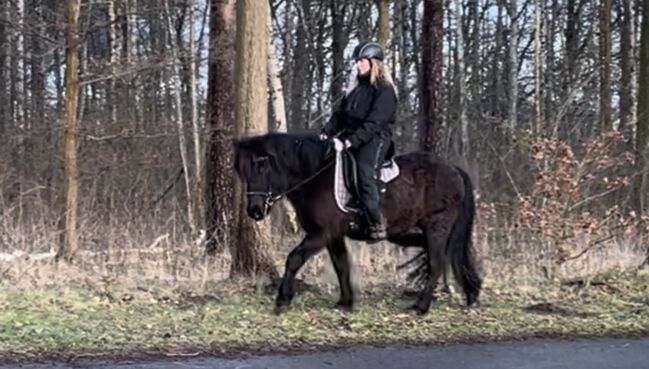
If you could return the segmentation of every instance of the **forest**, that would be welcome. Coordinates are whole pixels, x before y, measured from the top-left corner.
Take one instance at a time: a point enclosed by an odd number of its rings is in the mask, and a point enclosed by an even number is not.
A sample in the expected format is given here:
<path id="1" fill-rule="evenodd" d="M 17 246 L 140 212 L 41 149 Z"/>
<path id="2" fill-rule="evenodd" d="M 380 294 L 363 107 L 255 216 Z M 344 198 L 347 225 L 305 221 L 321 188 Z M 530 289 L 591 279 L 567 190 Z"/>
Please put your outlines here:
<path id="1" fill-rule="evenodd" d="M 647 136 L 645 55 L 641 1 L 611 0 L 598 3 L 575 0 L 529 1 L 504 0 L 434 1 L 250 1 L 238 11 L 232 1 L 123 0 L 91 1 L 8 0 L 0 6 L 0 118 L 1 252 L 52 253 L 74 260 L 76 252 L 139 249 L 149 245 L 181 250 L 196 242 L 204 242 L 208 251 L 246 252 L 235 243 L 254 245 L 255 264 L 269 260 L 272 235 L 297 233 L 287 205 L 250 242 L 238 236 L 250 233 L 232 206 L 235 176 L 230 164 L 230 138 L 261 130 L 320 130 L 340 98 L 352 66 L 349 53 L 360 40 L 375 40 L 386 47 L 386 60 L 398 88 L 399 104 L 394 138 L 399 153 L 424 149 L 454 160 L 470 172 L 477 186 L 480 216 L 477 246 L 484 255 L 508 258 L 531 257 L 549 273 L 567 261 L 622 245 L 635 245 L 641 254 L 647 225 L 646 156 Z M 258 39 L 249 50 L 236 43 L 236 11 L 250 12 Z M 266 76 L 246 76 L 244 68 L 262 63 Z M 240 90 L 242 82 L 250 79 L 253 96 Z M 236 118 L 243 114 L 255 115 L 248 123 Z"/>

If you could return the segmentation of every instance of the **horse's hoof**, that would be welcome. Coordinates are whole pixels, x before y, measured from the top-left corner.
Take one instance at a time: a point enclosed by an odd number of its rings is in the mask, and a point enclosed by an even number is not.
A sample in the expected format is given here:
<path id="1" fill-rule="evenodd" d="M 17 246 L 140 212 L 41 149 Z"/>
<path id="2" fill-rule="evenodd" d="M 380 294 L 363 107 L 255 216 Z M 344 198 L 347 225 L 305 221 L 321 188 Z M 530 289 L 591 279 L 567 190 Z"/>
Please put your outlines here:
<path id="1" fill-rule="evenodd" d="M 475 301 L 468 302 L 466 306 L 466 308 L 471 309 L 477 309 L 482 307 L 482 305 L 479 300 L 473 300 Z"/>
<path id="2" fill-rule="evenodd" d="M 427 313 L 429 310 L 430 306 L 423 306 L 423 304 L 417 303 L 414 304 L 408 309 L 414 311 L 417 315 L 421 316 L 427 314 Z"/>
<path id="3" fill-rule="evenodd" d="M 288 311 L 289 307 L 289 305 L 276 305 L 274 310 L 274 314 L 276 315 L 280 315 Z"/>
<path id="4" fill-rule="evenodd" d="M 335 309 L 341 310 L 341 311 L 349 313 L 354 311 L 353 304 L 354 303 L 343 302 L 339 302 L 335 304 Z"/>

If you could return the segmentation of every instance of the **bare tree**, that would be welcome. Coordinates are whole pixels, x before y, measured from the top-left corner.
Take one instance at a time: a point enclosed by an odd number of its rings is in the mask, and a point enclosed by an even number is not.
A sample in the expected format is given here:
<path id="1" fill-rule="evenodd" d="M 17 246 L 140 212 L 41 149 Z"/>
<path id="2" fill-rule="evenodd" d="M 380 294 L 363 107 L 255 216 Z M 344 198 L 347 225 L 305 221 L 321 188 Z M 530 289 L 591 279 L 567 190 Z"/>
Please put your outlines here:
<path id="1" fill-rule="evenodd" d="M 463 20 L 462 5 L 460 0 L 455 0 L 454 3 L 456 43 L 456 69 L 457 73 L 456 78 L 458 102 L 459 106 L 459 122 L 460 140 L 459 155 L 463 157 L 467 155 L 469 148 L 468 121 L 467 117 L 466 100 L 465 71 L 464 35 L 463 26 Z"/>
<path id="2" fill-rule="evenodd" d="M 600 31 L 599 54 L 600 82 L 600 131 L 605 131 L 611 129 L 611 40 L 611 0 L 600 0 Z"/>
<path id="3" fill-rule="evenodd" d="M 637 114 L 636 139 L 635 149 L 636 161 L 635 201 L 638 213 L 642 214 L 645 209 L 647 173 L 645 173 L 648 161 L 647 156 L 648 151 L 647 145 L 649 130 L 649 0 L 643 0 L 640 48 L 640 63 L 638 89 Z"/>
<path id="4" fill-rule="evenodd" d="M 208 129 L 207 155 L 205 163 L 206 203 L 206 225 L 207 239 L 206 250 L 210 255 L 222 250 L 226 243 L 235 242 L 237 234 L 238 210 L 241 204 L 236 202 L 232 172 L 232 156 L 231 137 L 235 135 L 234 112 L 234 41 L 235 21 L 234 0 L 210 0 L 210 8 L 208 62 L 208 80 L 206 125 Z"/>
<path id="5" fill-rule="evenodd" d="M 267 2 L 262 7 L 256 0 L 237 0 L 236 50 L 235 75 L 236 80 L 235 119 L 240 136 L 250 132 L 267 131 L 267 52 L 268 45 L 267 30 Z M 251 276 L 259 274 L 276 277 L 278 274 L 267 249 L 270 239 L 270 227 L 268 220 L 256 222 L 249 218 L 244 212 L 240 212 L 239 223 L 239 232 L 236 245 L 231 251 L 232 255 L 231 276 Z M 240 189 L 235 196 L 242 196 Z"/>
<path id="6" fill-rule="evenodd" d="M 78 177 L 76 147 L 77 125 L 77 105 L 79 88 L 78 79 L 78 53 L 79 33 L 78 29 L 79 23 L 80 0 L 66 0 L 65 5 L 66 23 L 65 84 L 65 107 L 61 122 L 61 131 L 64 179 L 63 189 L 65 201 L 61 219 L 61 243 L 56 256 L 57 260 L 62 259 L 68 261 L 72 261 L 78 247 L 77 224 L 77 207 Z"/>
<path id="7" fill-rule="evenodd" d="M 509 46 L 509 97 L 510 95 L 509 104 L 508 122 L 510 129 L 515 129 L 517 126 L 517 117 L 518 111 L 517 107 L 518 103 L 518 24 L 518 9 L 517 0 L 508 0 L 507 8 L 510 21 Z"/>
<path id="8" fill-rule="evenodd" d="M 377 41 L 384 47 L 388 47 L 388 41 L 390 36 L 389 27 L 389 0 L 375 0 L 376 5 L 378 9 L 377 28 Z"/>
<path id="9" fill-rule="evenodd" d="M 203 217 L 204 211 L 204 198 L 203 194 L 202 173 L 203 166 L 201 158 L 202 158 L 201 129 L 198 122 L 198 104 L 197 100 L 198 96 L 196 74 L 196 58 L 194 32 L 194 0 L 187 0 L 187 6 L 189 10 L 189 46 L 188 50 L 189 66 L 188 70 L 189 76 L 190 119 L 191 123 L 193 137 L 194 157 L 194 165 L 193 196 L 195 200 L 194 205 L 195 214 L 194 219 L 196 226 L 201 229 L 205 226 Z"/>
<path id="10" fill-rule="evenodd" d="M 633 91 L 633 76 L 634 64 L 633 51 L 634 49 L 632 36 L 633 32 L 632 26 L 633 22 L 633 15 L 631 11 L 631 0 L 620 0 L 621 3 L 618 7 L 618 11 L 621 15 L 622 19 L 620 27 L 620 67 L 621 71 L 620 90 L 620 122 L 619 126 L 620 131 L 625 132 L 629 130 L 632 119 Z"/>
<path id="11" fill-rule="evenodd" d="M 543 76 L 543 67 L 542 63 L 543 47 L 541 40 L 542 34 L 542 16 L 544 0 L 536 0 L 535 4 L 534 39 L 534 51 L 535 59 L 534 63 L 535 75 L 535 95 L 535 130 L 537 134 L 541 134 L 543 126 L 544 119 L 542 106 L 543 98 L 542 84 Z"/>
<path id="12" fill-rule="evenodd" d="M 422 23 L 421 48 L 422 55 L 421 66 L 421 93 L 420 116 L 420 128 L 421 140 L 420 145 L 423 150 L 438 153 L 442 151 L 440 136 L 442 124 L 441 87 L 442 72 L 443 24 L 443 0 L 424 0 L 424 13 Z"/>
<path id="13" fill-rule="evenodd" d="M 193 183 L 188 161 L 188 151 L 185 134 L 182 98 L 181 96 L 180 65 L 182 62 L 178 52 L 180 46 L 177 41 L 181 38 L 179 35 L 169 35 L 168 39 L 173 63 L 172 75 L 170 80 L 175 100 L 176 120 L 178 136 L 178 143 L 185 182 L 185 190 L 187 198 L 187 219 L 192 234 L 196 234 L 196 225 L 194 221 L 195 198 L 192 195 Z M 169 0 L 165 0 L 164 4 L 167 26 L 167 30 L 170 34 L 173 29 L 168 3 Z M 173 39 L 177 40 L 175 45 Z"/>

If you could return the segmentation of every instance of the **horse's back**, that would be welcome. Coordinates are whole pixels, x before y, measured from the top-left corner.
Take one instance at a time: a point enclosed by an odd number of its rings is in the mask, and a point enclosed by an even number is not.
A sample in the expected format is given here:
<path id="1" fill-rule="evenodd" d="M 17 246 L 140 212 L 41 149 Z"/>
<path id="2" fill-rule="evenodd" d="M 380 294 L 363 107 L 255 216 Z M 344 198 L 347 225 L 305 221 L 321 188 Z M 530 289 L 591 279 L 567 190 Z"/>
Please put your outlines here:
<path id="1" fill-rule="evenodd" d="M 464 196 L 465 182 L 459 168 L 448 160 L 430 153 L 422 151 L 415 151 L 395 156 L 394 160 L 400 168 L 400 176 L 388 184 L 386 198 L 392 198 L 394 206 L 425 206 L 426 210 L 447 206 L 455 206 Z"/>

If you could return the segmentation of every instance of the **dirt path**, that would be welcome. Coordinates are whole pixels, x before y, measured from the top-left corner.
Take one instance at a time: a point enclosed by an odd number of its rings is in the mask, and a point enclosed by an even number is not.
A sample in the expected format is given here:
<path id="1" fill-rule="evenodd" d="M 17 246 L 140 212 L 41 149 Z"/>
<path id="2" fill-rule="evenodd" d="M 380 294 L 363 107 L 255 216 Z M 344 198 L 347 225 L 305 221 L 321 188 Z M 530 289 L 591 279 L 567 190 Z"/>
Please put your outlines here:
<path id="1" fill-rule="evenodd" d="M 354 369 L 397 368 L 421 369 L 427 368 L 461 369 L 465 368 L 484 369 L 539 369 L 543 368 L 598 369 L 649 368 L 649 337 L 635 339 L 592 339 L 562 340 L 530 340 L 522 342 L 508 342 L 477 344 L 462 344 L 443 347 L 409 347 L 401 346 L 379 347 L 358 347 L 338 351 L 305 353 L 292 355 L 283 354 L 259 356 L 243 359 L 221 359 L 208 357 L 148 362 L 138 361 L 107 362 L 103 361 L 84 360 L 71 363 L 47 363 L 0 366 L 0 369 L 16 368 L 29 369 L 53 368 L 57 369 L 80 368 L 119 369 L 197 369 L 217 368 L 232 369 L 257 369 L 268 368 L 287 369 L 310 368 L 350 368 Z"/>

